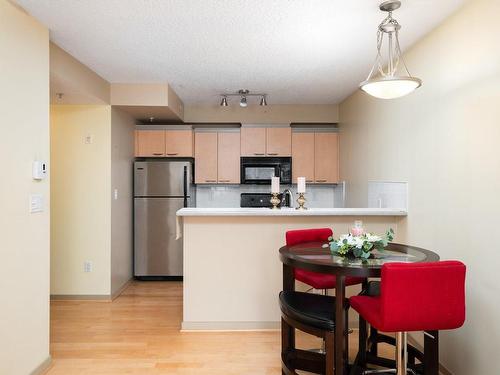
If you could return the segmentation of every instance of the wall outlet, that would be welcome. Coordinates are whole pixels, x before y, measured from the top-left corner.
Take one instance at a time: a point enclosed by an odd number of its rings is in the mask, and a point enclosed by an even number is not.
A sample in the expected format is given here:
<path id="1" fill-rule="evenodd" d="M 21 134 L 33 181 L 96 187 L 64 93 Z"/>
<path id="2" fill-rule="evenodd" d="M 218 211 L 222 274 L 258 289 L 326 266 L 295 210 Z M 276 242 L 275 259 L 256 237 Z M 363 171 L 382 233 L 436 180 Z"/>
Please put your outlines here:
<path id="1" fill-rule="evenodd" d="M 84 261 L 84 272 L 89 273 L 87 272 L 92 272 L 92 262 L 90 261 Z"/>

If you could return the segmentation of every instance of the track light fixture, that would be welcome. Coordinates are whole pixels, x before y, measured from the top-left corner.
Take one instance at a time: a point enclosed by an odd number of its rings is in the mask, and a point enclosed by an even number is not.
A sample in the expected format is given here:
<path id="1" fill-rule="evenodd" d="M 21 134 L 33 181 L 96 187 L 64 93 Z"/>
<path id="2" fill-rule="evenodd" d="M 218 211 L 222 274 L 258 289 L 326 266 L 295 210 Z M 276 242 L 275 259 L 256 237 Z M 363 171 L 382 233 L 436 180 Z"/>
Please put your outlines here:
<path id="1" fill-rule="evenodd" d="M 263 93 L 250 93 L 250 91 L 246 89 L 242 89 L 235 93 L 221 94 L 221 98 L 220 106 L 224 107 L 228 106 L 227 98 L 233 96 L 240 97 L 239 104 L 242 107 L 248 107 L 248 97 L 260 97 L 260 106 L 267 106 L 267 94 Z"/>

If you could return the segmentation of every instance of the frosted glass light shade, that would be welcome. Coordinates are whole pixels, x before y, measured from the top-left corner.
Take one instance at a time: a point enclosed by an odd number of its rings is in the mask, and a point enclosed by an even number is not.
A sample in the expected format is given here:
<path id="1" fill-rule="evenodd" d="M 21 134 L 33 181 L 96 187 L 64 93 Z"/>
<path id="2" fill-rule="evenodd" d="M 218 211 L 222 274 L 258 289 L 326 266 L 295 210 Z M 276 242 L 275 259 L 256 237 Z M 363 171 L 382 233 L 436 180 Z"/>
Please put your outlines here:
<path id="1" fill-rule="evenodd" d="M 395 76 L 390 77 L 384 77 L 372 79 L 365 81 L 360 84 L 360 89 L 372 96 L 383 99 L 393 99 L 405 96 L 418 88 L 422 85 L 422 81 L 418 78 L 406 76 L 407 77 Z"/>

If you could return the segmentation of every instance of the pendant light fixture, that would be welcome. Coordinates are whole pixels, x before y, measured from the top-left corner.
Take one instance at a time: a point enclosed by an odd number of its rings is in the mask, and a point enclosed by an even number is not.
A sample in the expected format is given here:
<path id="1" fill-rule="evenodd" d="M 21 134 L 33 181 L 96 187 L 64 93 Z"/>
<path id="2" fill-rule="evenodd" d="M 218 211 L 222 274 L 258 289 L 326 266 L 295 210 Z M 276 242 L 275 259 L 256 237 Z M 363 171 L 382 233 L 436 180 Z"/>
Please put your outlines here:
<path id="1" fill-rule="evenodd" d="M 242 107 L 247 107 L 249 103 L 248 102 L 248 97 L 260 97 L 259 106 L 267 106 L 267 93 L 250 93 L 250 91 L 246 89 L 241 89 L 236 93 L 225 93 L 220 95 L 221 99 L 220 106 L 224 107 L 228 107 L 228 97 L 235 96 L 240 97 L 239 104 Z"/>
<path id="2" fill-rule="evenodd" d="M 392 16 L 392 12 L 401 6 L 401 2 L 396 0 L 389 0 L 380 4 L 379 8 L 381 11 L 388 12 L 388 16 L 381 23 L 378 28 L 377 35 L 377 54 L 375 62 L 366 80 L 361 83 L 359 87 L 363 91 L 374 97 L 384 99 L 395 99 L 406 95 L 414 91 L 422 85 L 422 81 L 418 78 L 411 76 L 405 62 L 400 48 L 398 34 L 401 27 L 397 21 Z M 385 71 L 382 64 L 382 53 L 381 51 L 385 34 L 387 35 L 388 49 L 388 64 Z"/>

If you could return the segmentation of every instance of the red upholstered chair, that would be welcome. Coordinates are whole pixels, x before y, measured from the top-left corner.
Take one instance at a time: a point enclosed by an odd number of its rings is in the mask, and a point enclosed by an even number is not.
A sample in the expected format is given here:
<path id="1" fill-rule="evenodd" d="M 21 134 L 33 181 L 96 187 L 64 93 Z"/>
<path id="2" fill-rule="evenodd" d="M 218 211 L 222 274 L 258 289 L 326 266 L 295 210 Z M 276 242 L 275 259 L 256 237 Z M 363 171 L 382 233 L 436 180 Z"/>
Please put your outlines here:
<path id="1" fill-rule="evenodd" d="M 359 295 L 350 298 L 350 306 L 359 313 L 361 319 L 366 321 L 378 330 L 386 332 L 396 332 L 396 361 L 397 373 L 406 375 L 407 367 L 407 352 L 406 348 L 408 331 L 435 331 L 460 328 L 465 320 L 465 278 L 466 268 L 464 264 L 458 261 L 443 261 L 426 263 L 392 263 L 386 264 L 382 267 L 380 296 L 375 297 Z"/>
<path id="2" fill-rule="evenodd" d="M 294 278 L 310 286 L 315 289 L 324 290 L 324 294 L 326 294 L 326 290 L 335 288 L 336 284 L 336 276 L 334 275 L 318 273 L 296 268 L 294 270 Z M 322 228 L 318 229 L 291 230 L 286 232 L 286 246 L 292 246 L 307 242 L 316 241 L 328 241 L 328 238 L 334 234 L 330 228 Z M 358 284 L 362 283 L 366 279 L 355 277 L 346 277 L 346 286 Z"/>

